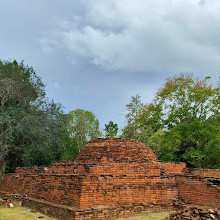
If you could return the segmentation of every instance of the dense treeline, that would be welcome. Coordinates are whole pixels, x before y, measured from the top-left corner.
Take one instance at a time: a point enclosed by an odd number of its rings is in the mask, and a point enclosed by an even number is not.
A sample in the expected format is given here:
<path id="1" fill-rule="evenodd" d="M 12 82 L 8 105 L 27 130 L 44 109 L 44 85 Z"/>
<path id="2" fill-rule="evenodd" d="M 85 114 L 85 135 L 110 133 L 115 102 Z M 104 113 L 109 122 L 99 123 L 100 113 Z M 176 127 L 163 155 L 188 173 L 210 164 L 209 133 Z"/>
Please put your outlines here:
<path id="1" fill-rule="evenodd" d="M 80 109 L 64 114 L 61 105 L 47 99 L 45 91 L 45 86 L 40 78 L 36 74 L 33 67 L 25 66 L 23 62 L 19 63 L 16 61 L 0 61 L 0 180 L 4 171 L 13 172 L 16 166 L 49 165 L 52 161 L 66 159 L 74 159 L 81 147 L 85 145 L 90 139 L 100 137 L 101 133 L 99 127 L 99 122 L 92 112 Z"/>
<path id="2" fill-rule="evenodd" d="M 148 104 L 142 104 L 139 96 L 132 97 L 131 102 L 126 106 L 127 110 L 126 119 L 127 117 L 127 123 L 122 132 L 122 136 L 125 137 L 137 139 L 143 142 L 153 149 L 159 159 L 165 161 L 185 161 L 188 166 L 197 167 L 220 168 L 220 84 L 214 86 L 208 83 L 210 76 L 202 80 L 196 80 L 190 75 L 183 75 L 168 79 L 163 87 L 159 89 L 152 103 Z"/>
<path id="3" fill-rule="evenodd" d="M 51 161 L 59 159 L 61 156 L 63 143 L 62 138 L 63 132 L 65 132 L 63 125 L 63 112 L 60 105 L 48 100 L 45 95 L 45 87 L 40 78 L 36 74 L 33 69 L 23 64 L 23 62 L 19 64 L 16 61 L 12 62 L 7 61 L 5 62 L 0 61 L 0 162 L 1 174 L 6 167 L 6 171 L 13 171 L 16 166 L 30 166 L 34 164 L 38 165 L 51 163 Z"/>
<path id="4" fill-rule="evenodd" d="M 91 139 L 99 137 L 118 137 L 118 125 L 111 121 L 105 125 L 104 134 L 101 133 L 98 120 L 92 112 L 81 109 L 77 109 L 64 115 L 61 105 L 47 99 L 44 84 L 31 67 L 25 66 L 23 62 L 20 63 L 7 61 L 0 61 L 0 179 L 4 171 L 11 172 L 18 166 L 49 165 L 53 160 L 70 159 L 74 159 L 82 146 Z M 148 104 L 143 104 L 139 95 L 131 97 L 131 102 L 126 105 L 126 124 L 122 131 L 120 136 L 137 139 L 143 142 L 153 149 L 160 160 L 177 161 L 184 161 L 190 166 L 197 167 L 220 168 L 220 88 L 219 84 L 215 86 L 208 83 L 209 77 L 202 80 L 196 80 L 190 75 L 181 75 L 181 76 L 168 79 L 164 86 L 159 89 L 152 103 Z"/>

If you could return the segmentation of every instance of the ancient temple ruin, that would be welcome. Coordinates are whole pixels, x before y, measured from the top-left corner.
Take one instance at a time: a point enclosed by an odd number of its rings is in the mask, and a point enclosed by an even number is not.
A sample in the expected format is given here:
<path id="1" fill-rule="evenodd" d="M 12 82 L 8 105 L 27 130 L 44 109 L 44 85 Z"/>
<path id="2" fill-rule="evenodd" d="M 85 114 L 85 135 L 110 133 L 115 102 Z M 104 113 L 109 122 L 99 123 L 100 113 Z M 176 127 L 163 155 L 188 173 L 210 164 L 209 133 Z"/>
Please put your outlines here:
<path id="1" fill-rule="evenodd" d="M 106 139 L 94 139 L 84 146 L 75 160 L 55 162 L 50 166 L 42 168 L 37 167 L 27 168 L 17 168 L 16 173 L 6 174 L 3 180 L 0 184 L 0 196 L 6 194 L 16 198 L 22 199 L 24 205 L 34 208 L 48 214 L 64 219 L 101 219 L 113 216 L 125 216 L 141 212 L 159 210 L 172 209 L 174 200 L 181 199 L 189 203 L 220 208 L 220 190 L 219 186 L 220 170 L 215 169 L 187 169 L 185 163 L 159 162 L 152 150 L 141 142 L 132 139 L 118 138 L 108 138 Z"/>

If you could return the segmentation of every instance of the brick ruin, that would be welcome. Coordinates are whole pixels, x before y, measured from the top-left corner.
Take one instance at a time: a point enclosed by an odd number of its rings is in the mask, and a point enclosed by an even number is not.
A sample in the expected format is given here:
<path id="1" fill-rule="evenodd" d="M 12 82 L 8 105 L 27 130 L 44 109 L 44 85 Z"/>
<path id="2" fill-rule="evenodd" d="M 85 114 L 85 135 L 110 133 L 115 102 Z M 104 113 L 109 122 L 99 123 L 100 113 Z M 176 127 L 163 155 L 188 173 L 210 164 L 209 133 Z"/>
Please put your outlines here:
<path id="1" fill-rule="evenodd" d="M 186 202 L 211 207 L 220 208 L 220 189 L 219 185 L 220 175 L 220 170 L 214 169 L 194 169 L 186 168 L 186 163 L 160 162 L 150 148 L 137 140 L 121 138 L 108 138 L 106 139 L 94 139 L 84 146 L 75 160 L 61 161 L 52 163 L 52 165 L 48 167 L 17 168 L 15 173 L 6 174 L 3 180 L 0 184 L 0 196 L 7 195 L 12 197 L 21 199 L 25 205 L 50 215 L 63 219 L 102 219 L 110 217 L 125 216 L 148 211 L 173 209 L 173 202 L 178 199 L 182 199 Z"/>

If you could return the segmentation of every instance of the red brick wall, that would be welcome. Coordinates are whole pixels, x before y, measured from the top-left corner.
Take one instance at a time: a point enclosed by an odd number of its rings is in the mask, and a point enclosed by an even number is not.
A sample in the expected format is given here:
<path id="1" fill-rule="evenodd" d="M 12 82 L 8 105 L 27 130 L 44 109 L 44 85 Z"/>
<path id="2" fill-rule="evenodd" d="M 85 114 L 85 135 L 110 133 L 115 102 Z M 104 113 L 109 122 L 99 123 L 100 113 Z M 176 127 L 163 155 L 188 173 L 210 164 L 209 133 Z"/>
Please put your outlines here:
<path id="1" fill-rule="evenodd" d="M 165 204 L 170 202 L 178 196 L 178 191 L 174 177 L 169 177 L 161 175 L 160 163 L 155 162 L 149 163 L 119 163 L 111 162 L 107 160 L 103 159 L 101 164 L 94 166 L 90 167 L 87 171 L 88 172 L 86 177 L 82 183 L 82 191 L 81 195 L 80 206 L 83 207 L 106 205 L 106 206 L 128 204 L 134 203 L 138 204 L 143 203 L 155 203 L 160 202 Z"/>
<path id="2" fill-rule="evenodd" d="M 115 162 L 125 162 L 129 163 L 134 162 L 138 163 L 141 162 L 147 163 L 148 162 L 158 161 L 155 155 L 151 149 L 144 144 L 136 140 L 131 139 L 119 138 L 109 138 L 105 139 L 95 139 L 91 141 L 86 145 L 82 148 L 80 153 L 76 159 L 78 163 L 83 164 L 95 164 L 100 163 L 100 160 L 104 157 L 105 157 L 109 160 Z"/>
<path id="3" fill-rule="evenodd" d="M 0 189 L 6 191 L 26 194 L 32 197 L 66 205 L 70 205 L 82 208 L 91 207 L 89 206 L 96 207 L 103 205 L 108 206 L 134 203 L 138 204 L 143 203 L 171 203 L 173 199 L 177 198 L 178 192 L 174 177 L 165 177 L 161 176 L 161 170 L 157 163 L 142 164 L 112 163 L 105 161 L 105 163 L 91 167 L 87 171 L 87 175 L 71 174 L 27 174 L 7 174 L 1 184 Z"/>
<path id="4" fill-rule="evenodd" d="M 17 168 L 15 174 L 7 174 L 0 185 L 0 190 L 25 194 L 32 197 L 61 204 L 84 208 L 104 206 L 117 206 L 135 204 L 135 205 L 148 204 L 169 204 L 179 196 L 188 201 L 197 202 L 204 200 L 208 204 L 216 206 L 219 193 L 216 189 L 210 188 L 205 181 L 203 176 L 219 176 L 219 170 L 214 170 L 203 169 L 202 173 L 197 169 L 185 169 L 185 163 L 174 163 L 170 162 L 164 163 L 159 162 L 151 149 L 145 146 L 144 144 L 137 141 L 123 138 L 115 139 L 98 139 L 91 141 L 83 148 L 75 161 L 70 160 L 66 161 L 55 162 L 49 167 Z M 200 172 L 201 178 L 190 178 L 190 175 L 195 176 Z M 196 201 L 195 196 L 199 198 Z M 203 192 L 200 188 L 204 188 Z"/>
<path id="5" fill-rule="evenodd" d="M 152 150 L 136 140 L 122 139 L 113 139 L 97 139 L 88 143 L 82 150 L 75 161 L 68 161 L 54 162 L 50 167 L 44 168 L 32 167 L 34 168 L 17 168 L 16 174 L 7 175 L 1 184 L 0 189 L 12 192 L 23 193 L 35 198 L 44 199 L 52 202 L 84 208 L 88 207 L 108 206 L 135 203 L 139 204 L 147 201 L 147 203 L 168 203 L 178 195 L 175 179 L 172 177 L 168 177 L 162 173 L 161 163 L 157 159 Z"/>
<path id="6" fill-rule="evenodd" d="M 28 197 L 23 197 L 18 200 L 20 201 L 22 200 L 23 205 L 27 206 L 33 209 L 55 217 L 62 220 L 77 220 L 100 219 L 109 219 L 117 217 L 124 217 L 151 211 L 166 210 L 173 209 L 174 208 L 172 204 L 140 204 L 138 205 L 132 204 L 121 206 L 102 207 L 89 209 L 79 209 L 72 207 L 53 203 L 42 200 L 32 198 Z M 7 193 L 4 192 L 0 191 L 0 196 L 3 197 L 7 194 L 7 198 L 9 197 Z M 16 197 L 10 194 L 10 198 L 14 198 Z"/>
<path id="7" fill-rule="evenodd" d="M 178 196 L 183 199 L 187 202 L 206 206 L 210 206 L 218 208 L 220 208 L 220 191 L 219 187 L 214 186 L 207 184 L 209 182 L 204 178 L 203 178 L 196 176 L 176 176 L 176 180 L 178 187 Z"/>
<path id="8" fill-rule="evenodd" d="M 182 162 L 181 163 L 167 162 L 163 162 L 162 161 L 161 166 L 167 173 L 172 175 L 173 174 L 181 174 L 183 173 L 185 168 L 186 168 L 186 163 Z"/>
<path id="9" fill-rule="evenodd" d="M 186 168 L 185 171 L 186 174 L 189 175 L 194 175 L 202 177 L 211 177 L 220 178 L 220 169 L 206 169 Z"/>
<path id="10" fill-rule="evenodd" d="M 39 199 L 44 199 L 44 200 L 53 202 L 65 205 L 69 205 L 79 207 L 80 198 L 81 190 L 81 183 L 83 178 L 78 175 L 74 174 L 69 174 L 71 175 L 65 174 L 38 174 L 34 175 L 30 174 L 6 174 L 0 186 L 0 190 L 8 192 L 18 193 Z"/>
<path id="11" fill-rule="evenodd" d="M 16 173 L 37 173 L 38 167 L 36 166 L 32 167 L 16 167 Z"/>
<path id="12" fill-rule="evenodd" d="M 170 178 L 171 179 L 166 178 L 162 179 L 161 177 L 157 176 L 146 177 L 142 176 L 137 176 L 119 176 L 115 177 L 107 176 L 100 177 L 94 176 L 89 176 L 83 181 L 81 198 L 80 199 L 80 207 L 84 208 L 89 207 L 97 207 L 101 205 L 110 206 L 114 205 L 117 206 L 132 204 L 140 205 L 142 203 L 149 205 L 153 203 L 160 203 L 164 204 L 171 203 L 173 199 L 177 198 L 178 194 L 178 190 L 176 186 L 175 179 L 174 177 Z"/>

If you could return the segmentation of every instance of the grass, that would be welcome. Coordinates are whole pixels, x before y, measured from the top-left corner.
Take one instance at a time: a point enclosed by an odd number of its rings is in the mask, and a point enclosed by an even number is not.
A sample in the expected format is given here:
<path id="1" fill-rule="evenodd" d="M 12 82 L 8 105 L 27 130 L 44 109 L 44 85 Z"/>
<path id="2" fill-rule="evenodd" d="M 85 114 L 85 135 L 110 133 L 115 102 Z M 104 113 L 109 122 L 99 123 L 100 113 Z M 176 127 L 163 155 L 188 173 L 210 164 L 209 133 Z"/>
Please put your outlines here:
<path id="1" fill-rule="evenodd" d="M 31 209 L 29 209 L 25 207 L 16 207 L 12 208 L 4 207 L 0 207 L 0 220 L 37 220 L 42 219 L 37 217 L 43 216 L 42 220 L 55 220 L 55 218 L 52 218 L 42 214 L 38 212 L 31 212 Z"/>
<path id="2" fill-rule="evenodd" d="M 31 209 L 24 207 L 16 207 L 12 208 L 4 207 L 0 207 L 0 220 L 33 220 L 42 219 L 38 217 L 41 216 L 43 216 L 42 220 L 55 220 L 55 218 L 52 218 L 42 214 L 38 212 L 31 212 Z M 170 216 L 168 215 L 174 211 L 162 211 L 160 212 L 153 212 L 130 217 L 124 218 L 119 218 L 114 220 L 163 220 L 167 217 Z"/>
<path id="3" fill-rule="evenodd" d="M 151 212 L 144 214 L 142 214 L 135 216 L 123 218 L 119 218 L 116 220 L 163 220 L 167 218 L 168 216 L 169 218 L 169 214 L 173 213 L 175 211 L 159 211 L 157 212 Z"/>

